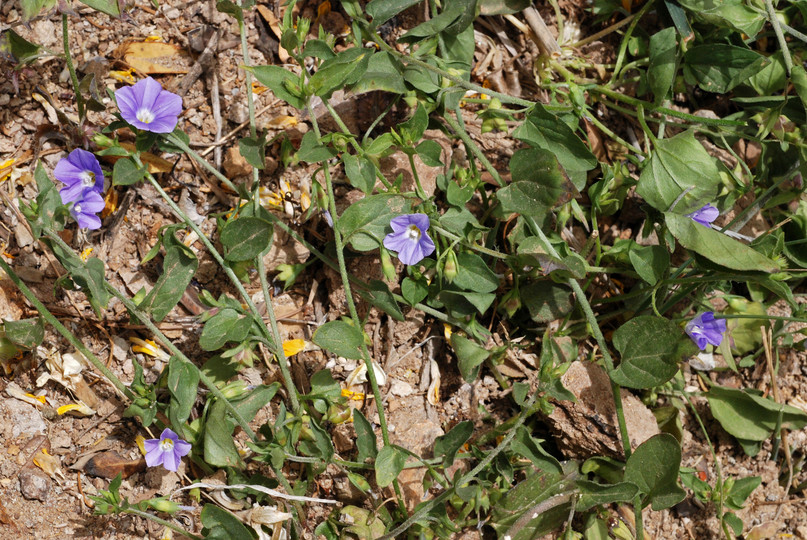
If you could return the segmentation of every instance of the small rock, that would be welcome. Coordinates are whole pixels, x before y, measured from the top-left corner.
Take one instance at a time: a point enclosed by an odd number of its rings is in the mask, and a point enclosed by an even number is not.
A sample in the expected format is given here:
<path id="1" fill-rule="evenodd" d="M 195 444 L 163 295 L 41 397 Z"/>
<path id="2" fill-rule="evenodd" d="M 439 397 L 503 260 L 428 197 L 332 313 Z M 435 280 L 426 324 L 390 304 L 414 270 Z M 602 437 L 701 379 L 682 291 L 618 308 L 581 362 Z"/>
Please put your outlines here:
<path id="1" fill-rule="evenodd" d="M 45 473 L 37 469 L 31 468 L 25 468 L 19 474 L 20 492 L 27 500 L 38 500 L 44 502 L 46 501 L 51 485 L 51 480 Z"/>
<path id="2" fill-rule="evenodd" d="M 181 14 L 180 10 L 176 8 L 172 8 L 165 12 L 165 15 L 167 19 L 173 20 L 178 19 Z"/>
<path id="3" fill-rule="evenodd" d="M 6 426 L 10 427 L 11 431 L 11 438 L 15 438 L 21 435 L 32 436 L 36 434 L 44 434 L 47 429 L 47 425 L 35 407 L 27 403 L 13 399 L 9 399 L 0 403 L 0 417 L 5 416 L 7 420 Z"/>
<path id="4" fill-rule="evenodd" d="M 232 147 L 227 150 L 223 165 L 225 172 L 229 178 L 233 178 L 250 175 L 252 167 L 241 154 L 238 148 Z"/>
<path id="5" fill-rule="evenodd" d="M 392 379 L 390 384 L 389 393 L 400 397 L 404 397 L 412 394 L 414 390 L 410 384 L 400 380 L 396 379 Z"/>

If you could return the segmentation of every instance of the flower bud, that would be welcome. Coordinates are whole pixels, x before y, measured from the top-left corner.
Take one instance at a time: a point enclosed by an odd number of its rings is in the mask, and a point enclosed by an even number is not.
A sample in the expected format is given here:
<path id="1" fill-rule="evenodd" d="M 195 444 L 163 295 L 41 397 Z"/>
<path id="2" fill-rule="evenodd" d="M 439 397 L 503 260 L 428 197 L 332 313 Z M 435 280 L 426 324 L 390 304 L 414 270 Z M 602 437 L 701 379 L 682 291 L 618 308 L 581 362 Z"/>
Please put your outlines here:
<path id="1" fill-rule="evenodd" d="M 512 318 L 515 313 L 521 308 L 521 304 L 520 295 L 518 289 L 514 288 L 506 293 L 503 297 L 498 309 L 502 312 L 506 313 L 508 317 Z"/>
<path id="2" fill-rule="evenodd" d="M 164 498 L 158 498 L 147 501 L 148 506 L 158 511 L 168 513 L 174 513 L 179 509 L 179 505 L 175 501 L 170 501 Z"/>
<path id="3" fill-rule="evenodd" d="M 458 274 L 458 261 L 455 253 L 453 250 L 449 250 L 445 257 L 444 261 L 443 275 L 447 282 L 450 283 L 455 279 Z"/>
<path id="4" fill-rule="evenodd" d="M 116 141 L 97 131 L 92 137 L 93 142 L 100 147 L 105 148 L 111 147 L 115 145 Z"/>
<path id="5" fill-rule="evenodd" d="M 247 390 L 247 384 L 242 380 L 235 380 L 225 385 L 221 390 L 222 394 L 229 400 L 236 399 L 243 395 Z"/>
<path id="6" fill-rule="evenodd" d="M 329 422 L 335 424 L 341 424 L 347 421 L 351 418 L 352 408 L 333 404 L 329 407 L 325 419 Z"/>
<path id="7" fill-rule="evenodd" d="M 397 276 L 393 262 L 392 262 L 390 254 L 388 250 L 382 246 L 380 249 L 380 256 L 382 268 L 385 278 L 389 281 L 394 281 Z"/>

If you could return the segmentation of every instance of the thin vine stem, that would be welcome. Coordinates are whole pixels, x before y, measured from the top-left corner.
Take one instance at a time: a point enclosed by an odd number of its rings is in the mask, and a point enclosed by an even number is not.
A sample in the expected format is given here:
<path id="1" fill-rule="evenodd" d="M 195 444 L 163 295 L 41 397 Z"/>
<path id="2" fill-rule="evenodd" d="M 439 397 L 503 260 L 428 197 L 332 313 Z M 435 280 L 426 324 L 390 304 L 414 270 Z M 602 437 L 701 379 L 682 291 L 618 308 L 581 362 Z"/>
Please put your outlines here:
<path id="1" fill-rule="evenodd" d="M 66 13 L 62 13 L 62 21 L 63 43 L 66 64 L 68 69 L 76 97 L 78 115 L 80 124 L 84 121 L 85 105 L 83 96 L 80 90 L 80 85 L 70 51 L 69 40 L 68 21 Z"/>
<path id="2" fill-rule="evenodd" d="M 148 512 L 143 511 L 133 507 L 128 507 L 121 512 L 126 513 L 150 520 L 158 524 L 168 528 L 177 533 L 187 537 L 193 540 L 204 540 L 204 538 L 189 532 L 186 530 L 170 522 L 156 516 Z"/>
<path id="3" fill-rule="evenodd" d="M 0 257 L 0 267 L 18 288 L 46 322 L 53 326 L 59 333 L 99 370 L 122 395 L 131 400 L 136 398 L 129 388 L 100 360 L 58 320 L 27 286 L 11 267 Z M 52 235 L 57 238 L 56 234 Z"/>

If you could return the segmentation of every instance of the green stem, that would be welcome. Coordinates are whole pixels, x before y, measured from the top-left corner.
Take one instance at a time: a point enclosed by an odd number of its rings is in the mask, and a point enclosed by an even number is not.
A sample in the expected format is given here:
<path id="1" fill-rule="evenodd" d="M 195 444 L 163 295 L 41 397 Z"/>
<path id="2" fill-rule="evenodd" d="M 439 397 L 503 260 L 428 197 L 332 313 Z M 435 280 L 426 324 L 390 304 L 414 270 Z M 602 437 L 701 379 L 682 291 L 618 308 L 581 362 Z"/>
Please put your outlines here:
<path id="1" fill-rule="evenodd" d="M 100 360 L 80 341 L 65 327 L 61 323 L 34 294 L 4 260 L 0 257 L 0 267 L 8 276 L 42 317 L 50 324 L 72 345 L 92 363 L 94 367 L 100 371 L 120 393 L 129 399 L 134 400 L 136 396 L 118 379 L 116 375 L 109 370 L 104 363 Z"/>
<path id="2" fill-rule="evenodd" d="M 245 80 L 248 105 L 248 113 L 250 121 L 250 133 L 251 137 L 257 137 L 257 132 L 255 118 L 255 111 L 252 84 L 252 75 L 250 69 L 245 69 Z M 246 31 L 243 18 L 238 19 L 241 49 L 244 66 L 250 67 L 247 39 Z M 238 0 L 239 7 L 243 4 L 243 0 Z"/>
<path id="3" fill-rule="evenodd" d="M 649 111 L 682 119 L 695 123 L 713 126 L 730 127 L 744 127 L 746 124 L 742 122 L 729 120 L 705 118 L 685 113 L 664 107 L 657 106 L 651 103 L 628 96 L 615 91 L 601 85 L 585 88 L 590 91 L 607 96 L 612 99 L 626 103 L 636 107 L 642 106 Z"/>
<path id="4" fill-rule="evenodd" d="M 476 476 L 504 450 L 506 449 L 517 433 L 518 429 L 534 411 L 533 406 L 538 395 L 536 391 L 524 405 L 520 414 L 497 447 L 490 451 L 476 466 L 457 481 L 453 486 L 463 486 Z M 424 505 L 397 528 L 383 536 L 378 540 L 390 540 L 399 536 L 415 523 L 423 518 L 436 506 L 443 503 L 453 494 L 455 487 L 448 489 Z"/>
<path id="5" fill-rule="evenodd" d="M 76 97 L 79 120 L 80 126 L 84 122 L 85 106 L 83 97 L 80 90 L 80 86 L 70 52 L 67 14 L 62 12 L 63 49 L 64 47 L 65 58 L 66 64 L 69 72 Z"/>
<path id="6" fill-rule="evenodd" d="M 275 337 L 275 341 L 280 344 L 276 349 L 275 354 L 287 389 L 290 393 L 289 399 L 290 399 L 292 410 L 295 414 L 299 414 L 300 407 L 296 387 L 293 381 L 289 368 L 289 363 L 282 345 L 282 339 L 274 310 L 272 304 L 264 261 L 262 255 L 257 258 L 257 269 L 260 277 L 261 285 L 267 309 L 267 314 L 270 320 L 272 332 Z"/>
<path id="7" fill-rule="evenodd" d="M 414 160 L 414 156 L 411 152 L 406 152 L 407 154 L 411 170 L 415 181 L 416 189 L 416 193 L 419 198 L 423 201 L 428 200 L 428 197 L 423 189 L 415 164 Z"/>
<path id="8" fill-rule="evenodd" d="M 448 114 L 445 114 L 443 118 L 452 130 L 465 144 L 488 171 L 500 187 L 504 187 L 506 184 L 499 173 L 470 137 L 464 129 L 462 129 L 458 122 Z M 456 111 L 456 115 L 460 115 L 460 111 Z"/>
<path id="9" fill-rule="evenodd" d="M 533 107 L 536 103 L 494 91 L 450 74 L 444 70 L 439 68 L 408 55 L 404 54 L 393 48 L 379 37 L 378 34 L 374 34 L 372 38 L 377 45 L 383 50 L 396 57 L 404 63 L 413 64 L 437 74 L 463 88 L 474 91 L 478 93 L 497 98 L 502 103 L 507 103 L 529 108 Z"/>
<path id="10" fill-rule="evenodd" d="M 653 0 L 649 0 L 645 4 L 632 20 L 623 37 L 621 43 L 612 77 L 608 84 L 610 86 L 614 86 L 618 80 L 621 73 L 627 50 L 629 40 L 638 23 L 642 18 L 654 4 Z"/>
<path id="11" fill-rule="evenodd" d="M 597 319 L 580 285 L 576 280 L 569 278 L 566 282 L 572 289 L 582 310 L 589 324 L 592 333 L 600 349 L 608 376 L 615 370 L 614 362 L 610 354 L 607 343 L 598 324 Z M 611 386 L 625 459 L 629 458 L 631 454 L 630 440 L 625 419 L 620 386 L 611 380 Z M 559 255 L 537 223 L 531 217 L 522 216 L 530 228 L 543 243 L 548 255 L 560 259 Z M 641 506 L 634 505 L 634 510 L 637 527 L 637 532 L 641 532 L 641 523 L 642 519 Z M 641 540 L 642 537 L 640 533 L 637 538 Z"/>
<path id="12" fill-rule="evenodd" d="M 122 511 L 129 514 L 138 516 L 142 518 L 150 520 L 167 528 L 168 528 L 177 533 L 192 539 L 193 540 L 204 540 L 204 538 L 191 533 L 179 527 L 148 512 L 142 511 L 133 507 L 129 507 Z"/>
<path id="13" fill-rule="evenodd" d="M 329 201 L 329 206 L 334 225 L 333 229 L 335 246 L 339 270 L 350 315 L 357 329 L 363 329 L 363 324 L 359 317 L 353 300 L 349 277 L 346 268 L 344 253 L 344 243 L 338 226 L 339 218 L 336 207 L 334 188 L 329 169 L 326 165 L 323 169 Z M 381 394 L 372 360 L 365 342 L 362 338 L 361 347 L 362 356 L 367 372 L 367 378 L 370 383 L 374 398 L 379 420 L 384 446 L 391 445 Z M 316 118 L 309 101 L 307 105 L 315 135 L 318 140 L 322 137 Z M 399 482 L 395 479 L 393 485 L 400 511 L 405 512 L 405 508 L 403 504 L 403 498 Z M 327 103 L 327 99 L 322 101 Z"/>

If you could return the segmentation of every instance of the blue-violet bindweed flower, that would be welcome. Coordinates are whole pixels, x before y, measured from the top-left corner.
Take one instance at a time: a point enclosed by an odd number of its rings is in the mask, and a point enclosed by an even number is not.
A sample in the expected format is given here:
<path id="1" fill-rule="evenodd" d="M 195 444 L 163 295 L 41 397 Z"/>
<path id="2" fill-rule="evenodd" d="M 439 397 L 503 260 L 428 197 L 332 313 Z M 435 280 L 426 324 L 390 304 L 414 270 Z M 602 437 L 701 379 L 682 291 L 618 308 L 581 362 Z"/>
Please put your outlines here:
<path id="1" fill-rule="evenodd" d="M 78 201 L 85 190 L 90 189 L 99 193 L 103 191 L 104 176 L 97 158 L 91 153 L 82 149 L 74 149 L 67 157 L 60 160 L 54 169 L 54 176 L 65 185 L 60 191 L 60 195 L 64 204 Z"/>
<path id="2" fill-rule="evenodd" d="M 706 227 L 711 228 L 711 224 L 719 215 L 719 210 L 710 204 L 708 204 L 700 209 L 686 215 L 696 222 Z"/>
<path id="3" fill-rule="evenodd" d="M 435 246 L 433 241 L 426 233 L 430 226 L 428 215 L 418 213 L 403 215 L 392 219 L 390 225 L 393 231 L 384 238 L 383 245 L 389 250 L 397 252 L 399 260 L 407 265 L 416 264 L 435 251 Z"/>
<path id="4" fill-rule="evenodd" d="M 153 467 L 161 465 L 170 471 L 176 471 L 180 462 L 182 457 L 186 455 L 191 451 L 192 445 L 184 440 L 178 438 L 177 434 L 169 428 L 165 428 L 161 434 L 159 439 L 148 439 L 144 441 L 144 447 L 146 451 L 145 459 L 148 466 Z"/>
<path id="5" fill-rule="evenodd" d="M 706 349 L 706 345 L 710 344 L 716 347 L 722 342 L 723 334 L 727 328 L 727 324 L 725 319 L 715 319 L 713 312 L 704 312 L 691 320 L 685 327 L 686 332 L 699 348 L 702 351 Z"/>
<path id="6" fill-rule="evenodd" d="M 65 201 L 63 198 L 63 203 L 74 202 L 70 211 L 80 228 L 93 229 L 99 229 L 101 226 L 101 219 L 96 214 L 104 209 L 105 205 L 103 197 L 97 192 L 91 189 L 84 191 L 83 195 L 78 200 L 72 201 Z"/>
<path id="7" fill-rule="evenodd" d="M 138 128 L 156 133 L 171 133 L 177 125 L 178 117 L 182 111 L 182 98 L 176 94 L 170 92 L 163 89 L 159 82 L 149 77 L 130 87 L 124 87 L 117 90 L 115 95 L 122 117 L 130 124 Z"/>

